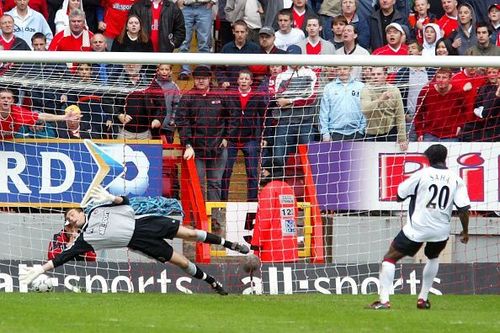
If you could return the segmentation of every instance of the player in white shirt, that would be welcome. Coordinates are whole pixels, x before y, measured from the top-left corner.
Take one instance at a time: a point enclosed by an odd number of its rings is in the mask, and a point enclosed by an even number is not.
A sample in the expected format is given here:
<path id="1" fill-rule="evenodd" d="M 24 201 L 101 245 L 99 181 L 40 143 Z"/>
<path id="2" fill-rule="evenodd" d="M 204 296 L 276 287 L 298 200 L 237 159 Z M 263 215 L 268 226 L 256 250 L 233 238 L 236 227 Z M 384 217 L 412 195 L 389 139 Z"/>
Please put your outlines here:
<path id="1" fill-rule="evenodd" d="M 416 172 L 409 178 L 400 184 L 398 188 L 398 202 L 409 198 L 411 199 L 408 211 L 407 223 L 393 241 L 384 257 L 379 275 L 380 286 L 379 299 L 369 306 L 374 309 L 390 309 L 389 295 L 394 279 L 396 262 L 406 256 L 414 256 L 425 242 L 425 254 L 428 260 L 423 270 L 423 280 L 417 303 L 417 309 L 430 309 L 428 294 L 439 268 L 439 255 L 446 245 L 450 232 L 450 225 L 453 206 L 457 208 L 462 226 L 461 239 L 464 244 L 468 242 L 468 230 L 470 201 L 464 181 L 446 167 L 447 148 L 440 144 L 433 144 L 423 154 L 428 158 L 430 166 Z"/>

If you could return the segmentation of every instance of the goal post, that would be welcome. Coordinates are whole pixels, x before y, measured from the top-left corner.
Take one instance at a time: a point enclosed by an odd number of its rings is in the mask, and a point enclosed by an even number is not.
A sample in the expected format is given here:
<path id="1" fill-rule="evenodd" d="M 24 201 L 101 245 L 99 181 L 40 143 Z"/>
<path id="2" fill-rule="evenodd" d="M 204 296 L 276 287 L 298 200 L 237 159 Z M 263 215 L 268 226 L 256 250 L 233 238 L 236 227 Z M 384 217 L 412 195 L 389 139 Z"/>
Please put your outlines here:
<path id="1" fill-rule="evenodd" d="M 0 93 L 6 88 L 14 93 L 13 109 L 63 116 L 76 109 L 81 116 L 81 122 L 16 120 L 21 123 L 8 125 L 5 111 L 0 110 L 0 253 L 0 291 L 28 291 L 18 283 L 18 269 L 46 261 L 58 233 L 64 229 L 63 209 L 86 203 L 90 187 L 101 184 L 114 194 L 135 197 L 167 196 L 179 198 L 184 210 L 183 224 L 216 233 L 224 238 L 254 246 L 254 253 L 261 257 L 261 267 L 250 276 L 244 269 L 245 257 L 219 246 L 168 240 L 174 249 L 196 262 L 234 293 L 294 294 L 299 293 L 351 294 L 375 293 L 378 288 L 378 266 L 388 246 L 407 219 L 408 202 L 397 203 L 397 185 L 428 164 L 422 152 L 439 138 L 448 150 L 448 167 L 465 180 L 471 201 L 470 243 L 466 246 L 459 242 L 460 224 L 454 214 L 448 245 L 443 253 L 434 293 L 499 293 L 500 285 L 497 269 L 500 257 L 500 148 L 494 103 L 497 84 L 490 69 L 500 69 L 497 57 L 471 57 L 247 55 L 179 53 L 24 52 L 0 51 Z M 52 276 L 56 291 L 117 292 L 207 292 L 207 288 L 171 265 L 162 265 L 126 249 L 99 251 L 95 261 L 75 261 L 58 268 Z M 425 255 L 420 251 L 414 258 L 405 258 L 397 267 L 395 293 L 414 294 L 419 288 Z M 179 65 L 207 65 L 210 72 L 210 94 L 197 93 L 194 80 L 178 81 Z M 233 70 L 250 68 L 251 90 L 243 91 L 235 79 L 229 89 L 223 89 L 217 75 Z M 452 94 L 435 95 L 439 84 L 446 86 L 447 79 L 453 85 Z M 170 64 L 171 79 L 160 79 L 159 64 Z M 194 159 L 183 159 L 187 143 L 194 147 Z M 100 78 L 101 63 L 111 68 L 106 80 Z M 437 110 L 449 110 L 430 122 L 429 114 Z M 253 70 L 263 66 L 277 66 L 276 72 Z M 352 67 L 359 69 L 357 76 L 351 73 Z"/>

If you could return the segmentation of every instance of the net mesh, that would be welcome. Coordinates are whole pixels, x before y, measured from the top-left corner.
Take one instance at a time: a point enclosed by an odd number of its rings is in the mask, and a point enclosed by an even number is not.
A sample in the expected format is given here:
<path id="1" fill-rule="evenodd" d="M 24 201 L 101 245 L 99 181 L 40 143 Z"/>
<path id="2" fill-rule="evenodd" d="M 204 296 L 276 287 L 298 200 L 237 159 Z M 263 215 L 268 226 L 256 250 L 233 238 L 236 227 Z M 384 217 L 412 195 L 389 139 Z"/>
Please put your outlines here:
<path id="1" fill-rule="evenodd" d="M 454 69 L 418 68 L 270 66 L 201 68 L 194 79 L 177 81 L 179 67 L 167 65 L 68 64 L 4 64 L 0 87 L 12 90 L 13 102 L 3 98 L 9 93 L 2 89 L 2 151 L 0 155 L 0 200 L 3 212 L 0 224 L 2 287 L 7 291 L 18 290 L 17 269 L 46 261 L 55 248 L 64 248 L 72 236 L 56 234 L 65 229 L 62 209 L 86 203 L 90 187 L 101 184 L 116 195 L 184 198 L 185 224 L 200 228 L 200 219 L 207 217 L 206 229 L 229 240 L 252 245 L 260 260 L 255 271 L 249 270 L 256 262 L 221 246 L 211 245 L 205 254 L 191 242 L 173 240 L 173 247 L 222 281 L 229 290 L 240 293 L 376 293 L 379 264 L 391 241 L 407 220 L 408 203 L 396 203 L 397 185 L 426 164 L 422 152 L 433 142 L 441 141 L 449 149 L 448 165 L 465 180 L 472 203 L 471 238 L 467 247 L 458 241 L 461 228 L 457 217 L 453 217 L 451 236 L 441 258 L 441 266 L 434 293 L 492 293 L 500 289 L 496 269 L 499 261 L 498 186 L 498 69 Z M 129 291 L 198 292 L 210 290 L 172 265 L 165 266 L 126 249 L 116 249 L 92 254 L 58 268 L 53 276 L 60 290 L 99 292 Z M 396 292 L 416 293 L 425 256 L 421 251 L 413 258 L 404 258 L 397 267 Z M 194 163 L 191 169 L 182 162 L 186 144 L 194 147 Z M 195 193 L 197 185 L 204 198 L 198 207 Z M 60 117 L 44 123 L 42 113 Z M 219 77 L 229 78 L 230 87 L 223 88 Z M 5 111 L 10 106 L 11 119 Z"/>

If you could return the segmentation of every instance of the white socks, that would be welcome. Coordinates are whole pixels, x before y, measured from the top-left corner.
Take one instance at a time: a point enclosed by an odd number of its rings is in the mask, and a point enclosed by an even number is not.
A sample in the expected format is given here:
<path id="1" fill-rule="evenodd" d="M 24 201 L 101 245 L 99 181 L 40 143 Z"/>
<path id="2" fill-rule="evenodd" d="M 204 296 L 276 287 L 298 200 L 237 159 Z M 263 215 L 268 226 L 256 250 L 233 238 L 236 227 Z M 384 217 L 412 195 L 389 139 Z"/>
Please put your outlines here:
<path id="1" fill-rule="evenodd" d="M 427 300 L 429 291 L 432 286 L 433 281 L 436 276 L 438 272 L 439 266 L 439 261 L 438 257 L 433 259 L 429 259 L 426 264 L 423 270 L 422 285 L 420 293 L 418 297 L 420 299 Z"/>
<path id="2" fill-rule="evenodd" d="M 379 291 L 380 302 L 385 303 L 389 301 L 389 295 L 393 284 L 395 272 L 395 264 L 383 260 L 381 269 L 379 275 L 380 286 Z"/>

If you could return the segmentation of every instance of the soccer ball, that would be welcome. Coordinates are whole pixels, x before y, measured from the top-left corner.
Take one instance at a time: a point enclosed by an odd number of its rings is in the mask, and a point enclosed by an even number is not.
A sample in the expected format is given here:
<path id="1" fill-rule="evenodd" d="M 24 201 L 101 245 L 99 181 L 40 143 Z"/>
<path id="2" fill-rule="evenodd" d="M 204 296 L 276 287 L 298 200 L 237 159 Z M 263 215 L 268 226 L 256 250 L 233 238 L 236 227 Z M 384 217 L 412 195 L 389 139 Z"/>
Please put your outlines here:
<path id="1" fill-rule="evenodd" d="M 42 274 L 36 278 L 32 283 L 31 286 L 32 286 L 32 290 L 36 292 L 49 292 L 53 290 L 53 285 L 52 281 L 47 275 L 43 274 Z"/>

